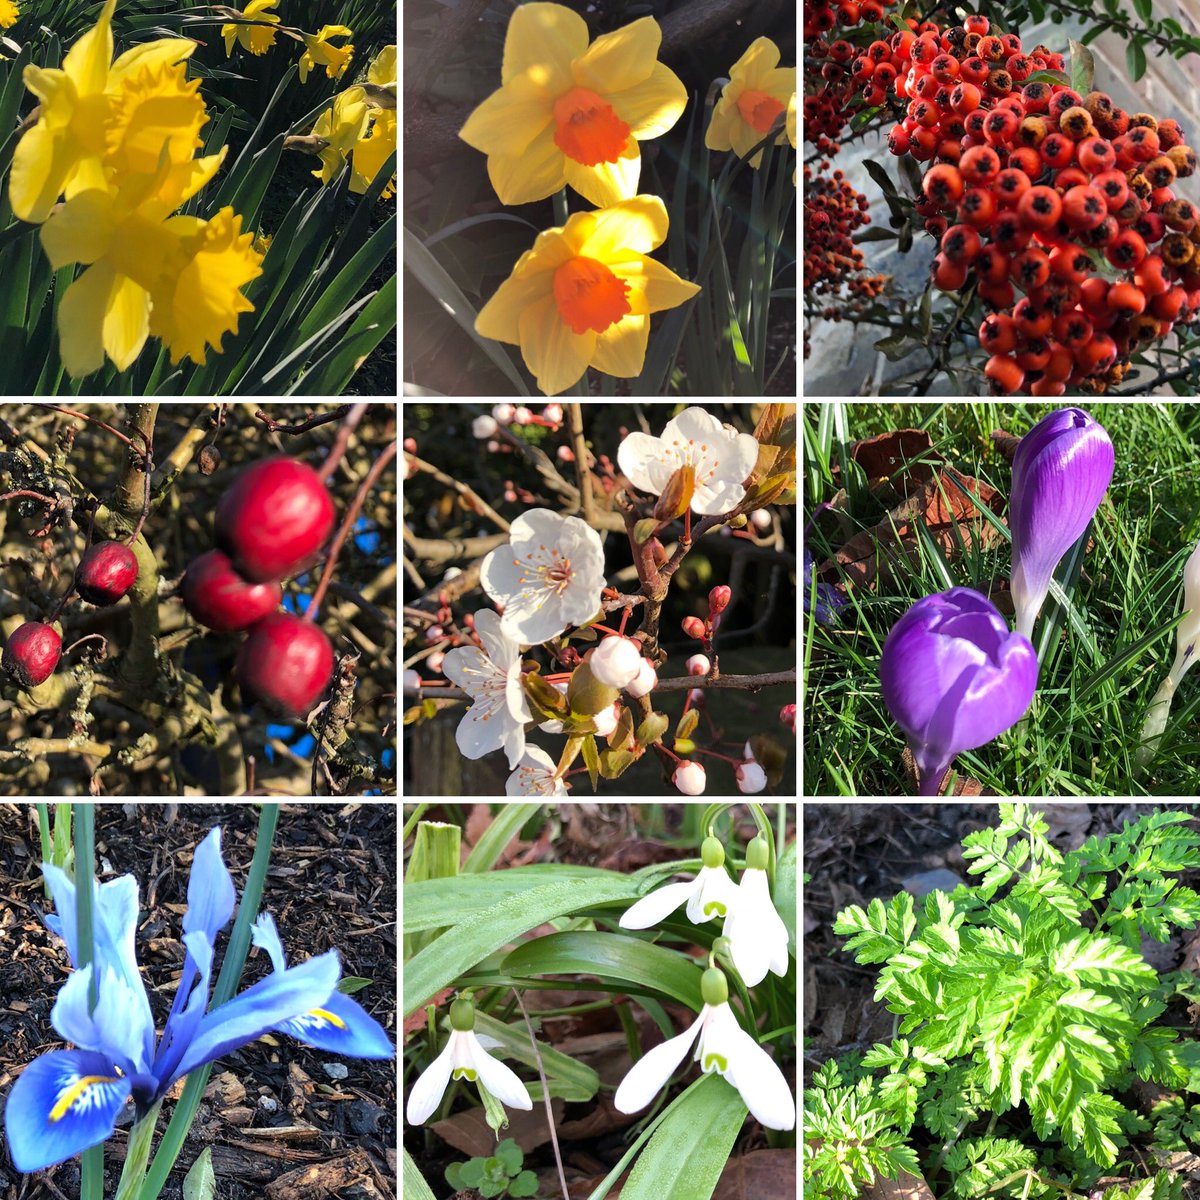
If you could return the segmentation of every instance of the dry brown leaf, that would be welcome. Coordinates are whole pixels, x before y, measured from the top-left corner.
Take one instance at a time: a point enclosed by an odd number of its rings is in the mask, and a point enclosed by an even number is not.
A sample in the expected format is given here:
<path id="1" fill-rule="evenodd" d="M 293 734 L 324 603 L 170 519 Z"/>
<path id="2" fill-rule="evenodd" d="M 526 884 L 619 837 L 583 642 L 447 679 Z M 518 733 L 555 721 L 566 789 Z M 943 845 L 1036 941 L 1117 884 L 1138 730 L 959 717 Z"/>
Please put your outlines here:
<path id="1" fill-rule="evenodd" d="M 1077 850 L 1086 840 L 1088 830 L 1092 823 L 1092 813 L 1090 805 L 1083 803 L 1050 803 L 1038 805 L 1038 809 L 1042 814 L 1049 828 L 1046 836 L 1048 840 L 1059 843 L 1059 848 L 1065 850 Z"/>
<path id="2" fill-rule="evenodd" d="M 492 1154 L 497 1143 L 497 1137 L 487 1123 L 485 1111 L 482 1107 L 475 1107 L 429 1126 L 435 1134 L 456 1149 L 472 1157 L 486 1157 Z M 544 1102 L 538 1100 L 532 1111 L 508 1110 L 509 1126 L 500 1132 L 502 1137 L 511 1137 L 525 1153 L 551 1141 Z M 551 1104 L 556 1126 L 561 1122 L 564 1103 L 561 1098 L 553 1098 Z"/>
<path id="3" fill-rule="evenodd" d="M 893 1181 L 879 1176 L 873 1184 L 860 1193 L 860 1200 L 936 1200 L 933 1193 L 926 1181 L 903 1171 L 898 1179 Z"/>
<path id="4" fill-rule="evenodd" d="M 933 478 L 934 470 L 927 460 L 943 461 L 942 456 L 932 450 L 932 438 L 926 430 L 905 429 L 890 432 L 860 441 L 852 448 L 851 457 L 862 469 L 868 481 L 890 480 L 904 496 L 910 495 L 915 489 Z"/>
<path id="5" fill-rule="evenodd" d="M 711 1200 L 793 1200 L 796 1194 L 796 1151 L 783 1149 L 762 1149 L 728 1160 Z"/>
<path id="6" fill-rule="evenodd" d="M 1017 448 L 1021 440 L 1019 436 L 1010 434 L 1002 430 L 996 430 L 990 436 L 993 444 L 1001 455 L 1009 462 L 1013 462 Z"/>

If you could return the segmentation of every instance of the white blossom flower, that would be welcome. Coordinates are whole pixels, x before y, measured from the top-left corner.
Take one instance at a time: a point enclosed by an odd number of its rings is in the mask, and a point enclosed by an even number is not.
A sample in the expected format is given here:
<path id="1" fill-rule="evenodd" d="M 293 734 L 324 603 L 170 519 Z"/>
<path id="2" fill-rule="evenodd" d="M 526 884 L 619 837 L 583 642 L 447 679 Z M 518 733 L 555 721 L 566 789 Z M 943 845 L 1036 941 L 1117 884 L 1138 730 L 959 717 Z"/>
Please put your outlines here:
<path id="1" fill-rule="evenodd" d="M 765 838 L 757 837 L 748 845 L 745 869 L 738 886 L 738 898 L 730 910 L 723 928 L 723 936 L 729 939 L 731 958 L 747 986 L 755 986 L 765 978 L 768 969 L 777 975 L 784 976 L 788 967 L 788 932 L 771 899 L 767 873 L 769 850 Z"/>
<path id="2" fill-rule="evenodd" d="M 509 1108 L 532 1110 L 532 1100 L 525 1085 L 509 1067 L 486 1052 L 500 1045 L 495 1039 L 473 1033 L 474 1017 L 473 1005 L 460 998 L 451 1005 L 452 1032 L 445 1048 L 409 1089 L 406 1110 L 407 1121 L 413 1125 L 423 1124 L 438 1106 L 452 1077 L 479 1083 Z"/>
<path id="3" fill-rule="evenodd" d="M 510 796 L 562 796 L 568 794 L 568 789 L 561 778 L 555 778 L 556 764 L 546 752 L 537 746 L 528 745 L 520 762 L 506 783 L 506 794 Z"/>
<path id="4" fill-rule="evenodd" d="M 795 1102 L 785 1077 L 769 1054 L 739 1024 L 728 1004 L 728 989 L 723 973 L 711 967 L 702 978 L 702 995 L 705 1002 L 694 1024 L 685 1032 L 651 1049 L 634 1065 L 619 1086 L 613 1100 L 617 1110 L 628 1114 L 643 1110 L 667 1082 L 696 1042 L 695 1058 L 704 1073 L 718 1073 L 737 1089 L 747 1108 L 764 1127 L 779 1130 L 793 1130 L 796 1117 Z"/>
<path id="5" fill-rule="evenodd" d="M 407 669 L 404 671 L 403 684 L 403 689 L 405 693 L 420 691 L 421 685 L 421 678 L 419 672 L 413 669 Z"/>
<path id="6" fill-rule="evenodd" d="M 510 403 L 503 403 L 493 406 L 492 411 L 492 415 L 500 424 L 509 424 L 513 422 L 516 410 L 514 405 Z"/>
<path id="7" fill-rule="evenodd" d="M 698 514 L 711 515 L 731 512 L 746 495 L 743 485 L 758 461 L 758 444 L 753 436 L 736 432 L 699 407 L 690 407 L 666 424 L 660 438 L 637 432 L 628 434 L 618 447 L 618 462 L 621 470 L 638 489 L 657 495 L 661 493 L 676 470 L 690 463 L 695 468 L 695 482 L 691 510 Z"/>
<path id="8" fill-rule="evenodd" d="M 494 750 L 504 748 L 511 769 L 515 767 L 525 751 L 525 723 L 532 720 L 521 682 L 520 644 L 504 632 L 500 618 L 494 611 L 484 609 L 474 615 L 475 628 L 484 644 L 484 651 L 474 646 L 456 648 L 447 653 L 443 665 L 443 674 L 471 695 L 473 704 L 463 716 L 456 730 L 457 746 L 467 758 L 477 759 Z"/>
<path id="9" fill-rule="evenodd" d="M 545 406 L 543 409 L 542 415 L 545 420 L 557 425 L 562 423 L 564 419 L 564 411 L 562 405 L 557 403 L 552 403 Z"/>
<path id="10" fill-rule="evenodd" d="M 489 552 L 482 565 L 480 578 L 483 588 L 492 599 L 505 607 L 502 626 L 506 634 L 526 645 L 538 645 L 562 633 L 569 625 L 581 625 L 594 618 L 600 609 L 600 593 L 604 586 L 604 555 L 599 535 L 579 518 L 562 516 L 547 509 L 532 509 L 512 521 L 509 543 Z"/>
<path id="11" fill-rule="evenodd" d="M 637 675 L 626 687 L 628 694 L 636 699 L 651 693 L 658 684 L 658 676 L 653 664 L 644 656 Z"/>
<path id="12" fill-rule="evenodd" d="M 756 761 L 751 760 L 742 763 L 737 767 L 735 772 L 738 789 L 742 794 L 754 794 L 763 791 L 767 782 L 765 771 Z"/>
<path id="13" fill-rule="evenodd" d="M 672 782 L 681 793 L 694 796 L 703 794 L 706 787 L 706 771 L 701 763 L 689 760 L 680 762 L 675 769 L 672 778 Z"/>
<path id="14" fill-rule="evenodd" d="M 592 720 L 595 726 L 595 735 L 606 738 L 616 730 L 620 719 L 620 703 L 615 701 L 612 705 L 593 715 Z"/>
<path id="15" fill-rule="evenodd" d="M 601 643 L 592 653 L 588 661 L 592 676 L 609 687 L 623 688 L 636 679 L 641 670 L 642 660 L 639 645 L 631 639 L 617 635 L 604 637 Z"/>
<path id="16" fill-rule="evenodd" d="M 622 928 L 643 929 L 659 923 L 686 902 L 686 913 L 691 923 L 696 924 L 726 916 L 738 897 L 737 887 L 724 869 L 724 849 L 718 839 L 709 836 L 702 843 L 701 854 L 704 865 L 693 880 L 662 886 L 634 903 L 621 917 L 619 923 Z"/>
<path id="17" fill-rule="evenodd" d="M 485 440 L 490 438 L 497 432 L 498 424 L 494 417 L 486 415 L 481 415 L 472 420 L 472 432 L 475 439 Z"/>

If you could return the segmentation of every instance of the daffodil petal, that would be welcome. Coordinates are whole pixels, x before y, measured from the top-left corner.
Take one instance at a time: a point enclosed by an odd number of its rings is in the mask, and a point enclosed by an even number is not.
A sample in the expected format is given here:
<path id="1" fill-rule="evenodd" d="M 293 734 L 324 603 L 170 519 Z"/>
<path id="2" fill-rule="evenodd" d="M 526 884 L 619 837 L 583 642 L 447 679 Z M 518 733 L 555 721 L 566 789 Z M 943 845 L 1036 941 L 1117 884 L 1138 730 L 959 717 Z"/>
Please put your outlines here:
<path id="1" fill-rule="evenodd" d="M 654 68 L 661 43 L 661 28 L 652 17 L 643 17 L 610 33 L 597 37 L 572 65 L 572 72 L 576 83 L 607 97 L 612 92 L 627 89 L 647 79 Z"/>
<path id="2" fill-rule="evenodd" d="M 75 196 L 50 215 L 40 228 L 40 240 L 52 268 L 56 270 L 68 264 L 78 262 L 91 264 L 106 255 L 115 229 L 112 193 L 100 190 L 89 190 Z"/>
<path id="3" fill-rule="evenodd" d="M 528 75 L 518 75 L 483 101 L 471 114 L 459 132 L 459 137 L 473 147 L 489 155 L 520 156 L 537 136 L 552 122 L 552 109 L 541 91 L 530 82 Z"/>
<path id="4" fill-rule="evenodd" d="M 66 370 L 74 378 L 80 378 L 100 369 L 104 362 L 103 336 L 105 312 L 110 292 L 115 279 L 115 272 L 106 262 L 101 261 L 86 269 L 67 289 L 62 298 L 57 317 L 58 321 L 60 357 Z"/>
<path id="5" fill-rule="evenodd" d="M 113 39 L 111 20 L 115 7 L 116 0 L 107 0 L 96 24 L 76 40 L 63 61 L 63 70 L 72 80 L 81 96 L 96 95 L 105 91 L 113 52 Z"/>
<path id="6" fill-rule="evenodd" d="M 658 137 L 670 130 L 676 123 L 686 107 L 688 96 L 686 89 L 676 74 L 662 63 L 656 63 L 648 78 L 631 87 L 607 96 L 617 116 L 629 126 L 633 137 L 639 140 L 646 140 Z"/>
<path id="7" fill-rule="evenodd" d="M 638 195 L 610 206 L 594 214 L 594 221 L 591 229 L 577 253 L 605 262 L 626 257 L 630 251 L 640 254 L 645 254 L 661 245 L 667 236 L 668 218 L 664 202 L 656 195 Z"/>
<path id="8" fill-rule="evenodd" d="M 554 142 L 552 127 L 546 126 L 521 153 L 516 155 L 489 154 L 487 164 L 489 177 L 501 203 L 507 205 L 520 205 L 544 199 L 564 186 L 564 155 Z"/>
<path id="9" fill-rule="evenodd" d="M 24 134 L 17 144 L 10 171 L 9 196 L 13 213 L 21 220 L 33 223 L 45 222 L 62 191 L 75 159 L 74 141 L 66 131 L 56 130 L 43 123 L 39 123 Z"/>
<path id="10" fill-rule="evenodd" d="M 106 353 L 119 370 L 125 370 L 137 359 L 148 337 L 150 305 L 149 293 L 126 275 L 117 274 L 109 293 L 103 328 L 103 342 Z"/>
<path id="11" fill-rule="evenodd" d="M 759 37 L 749 47 L 731 69 L 731 78 L 741 77 L 744 85 L 757 87 L 759 80 L 778 65 L 780 54 L 778 47 L 768 37 Z"/>
<path id="12" fill-rule="evenodd" d="M 527 73 L 531 82 L 557 96 L 567 90 L 572 82 L 571 63 L 583 55 L 588 46 L 589 35 L 586 23 L 578 14 L 559 4 L 538 2 L 522 4 L 514 11 L 509 23 L 504 48 L 501 73 L 502 84 L 520 74 Z"/>
<path id="13" fill-rule="evenodd" d="M 562 163 L 566 183 L 590 202 L 600 208 L 613 205 L 631 198 L 636 194 L 640 172 L 640 152 L 637 142 L 631 138 L 625 150 L 615 163 L 602 162 L 590 168 L 564 155 Z"/>
<path id="14" fill-rule="evenodd" d="M 652 313 L 676 307 L 684 303 L 700 291 L 699 286 L 683 279 L 663 264 L 643 254 L 625 252 L 617 254 L 608 264 L 614 273 L 630 284 L 631 289 L 643 295 L 647 312 Z"/>
<path id="15" fill-rule="evenodd" d="M 118 81 L 138 70 L 176 64 L 191 56 L 197 47 L 197 42 L 184 38 L 166 38 L 142 43 L 121 54 L 112 65 L 109 74 L 110 84 Z"/>
<path id="16" fill-rule="evenodd" d="M 623 378 L 632 378 L 640 375 L 644 365 L 650 326 L 649 316 L 631 313 L 598 335 L 590 365 L 606 374 Z"/>
<path id="17" fill-rule="evenodd" d="M 719 151 L 732 149 L 732 130 L 735 120 L 736 108 L 731 104 L 727 104 L 723 96 L 714 109 L 709 125 L 705 133 L 705 146 L 710 150 Z"/>
<path id="18" fill-rule="evenodd" d="M 539 271 L 518 276 L 515 272 L 501 286 L 480 311 L 475 322 L 476 332 L 485 337 L 512 344 L 520 344 L 520 320 L 522 313 L 532 305 L 552 295 L 553 273 Z"/>
<path id="19" fill-rule="evenodd" d="M 758 90 L 776 99 L 786 108 L 796 92 L 797 75 L 794 67 L 776 68 L 766 73 L 757 86 Z"/>
<path id="20" fill-rule="evenodd" d="M 578 335 L 563 321 L 554 298 L 552 294 L 525 309 L 519 320 L 520 344 L 524 360 L 545 395 L 556 395 L 576 383 L 586 370 L 595 350 L 596 334 L 590 330 Z"/>

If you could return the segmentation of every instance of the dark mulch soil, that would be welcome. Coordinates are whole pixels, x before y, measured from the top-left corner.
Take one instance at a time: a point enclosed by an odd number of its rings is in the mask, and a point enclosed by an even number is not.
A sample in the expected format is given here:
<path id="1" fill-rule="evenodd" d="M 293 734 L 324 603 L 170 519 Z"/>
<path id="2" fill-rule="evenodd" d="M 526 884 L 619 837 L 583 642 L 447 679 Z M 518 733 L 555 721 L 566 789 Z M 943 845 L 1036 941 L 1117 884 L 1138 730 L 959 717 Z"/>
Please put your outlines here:
<path id="1" fill-rule="evenodd" d="M 336 1196 L 354 1200 L 392 1200 L 396 1194 L 396 1063 L 338 1058 L 281 1036 L 264 1039 L 218 1061 L 179 1161 L 162 1193 L 164 1200 L 180 1200 L 186 1171 L 205 1146 L 211 1146 L 220 1200 L 306 1200 Z M 273 913 L 291 963 L 333 947 L 340 952 L 344 974 L 372 980 L 355 998 L 390 1032 L 396 1027 L 396 814 L 393 804 L 287 805 L 281 810 L 262 908 Z M 184 955 L 179 939 L 193 849 L 215 824 L 223 826 L 223 854 L 240 898 L 255 846 L 258 810 L 250 805 L 126 805 L 96 807 L 96 840 L 101 882 L 132 872 L 139 882 L 142 917 L 138 932 L 138 955 L 159 1028 L 168 1014 Z M 62 1047 L 50 1023 L 50 1012 L 69 967 L 64 945 L 41 922 L 47 907 L 39 870 L 40 845 L 33 805 L 0 804 L 0 1111 L 16 1076 L 37 1054 Z M 80 1194 L 79 1160 L 72 1160 L 36 1177 L 17 1174 L 4 1147 L 0 1155 L 0 1200 L 72 1200 Z M 115 1193 L 129 1119 L 106 1145 L 107 1196 Z M 265 954 L 252 949 L 241 983 L 242 990 L 271 970 Z M 165 1102 L 158 1129 L 165 1130 L 179 1088 Z M 229 930 L 218 941 L 219 961 Z"/>

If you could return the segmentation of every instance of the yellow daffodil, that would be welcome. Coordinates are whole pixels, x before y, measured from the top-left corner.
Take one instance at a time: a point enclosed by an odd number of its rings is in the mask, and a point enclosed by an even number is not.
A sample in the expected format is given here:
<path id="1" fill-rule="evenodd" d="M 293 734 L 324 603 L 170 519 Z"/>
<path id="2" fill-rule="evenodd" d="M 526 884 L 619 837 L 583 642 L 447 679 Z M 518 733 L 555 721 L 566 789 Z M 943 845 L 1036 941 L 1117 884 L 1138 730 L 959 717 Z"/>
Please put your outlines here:
<path id="1" fill-rule="evenodd" d="M 520 5 L 513 14 L 507 31 L 501 71 L 502 86 L 473 111 L 458 136 L 486 155 L 489 176 L 500 201 L 508 206 L 541 200 L 568 185 L 596 206 L 610 205 L 636 195 L 640 172 L 639 142 L 662 135 L 674 125 L 686 107 L 687 91 L 677 76 L 657 59 L 662 33 L 656 21 L 647 16 L 591 42 L 584 18 L 560 4 L 536 2 Z"/>
<path id="2" fill-rule="evenodd" d="M 224 39 L 227 56 L 231 55 L 234 43 L 238 43 L 252 54 L 261 55 L 275 43 L 275 30 L 260 24 L 226 24 L 221 27 L 221 35 Z M 280 0 L 251 0 L 240 14 L 248 21 L 264 22 L 274 25 L 280 23 L 280 16 L 268 11 L 276 6 Z"/>
<path id="3" fill-rule="evenodd" d="M 169 69 L 192 54 L 197 44 L 189 39 L 163 39 L 140 44 L 112 61 L 113 43 L 111 20 L 116 0 L 107 0 L 96 24 L 71 46 L 60 70 L 27 65 L 23 75 L 25 86 L 41 100 L 38 122 L 22 136 L 15 149 L 9 182 L 11 209 L 20 220 L 43 223 L 60 196 L 105 186 L 116 170 L 152 170 L 165 144 L 171 161 L 183 161 L 200 142 L 196 132 L 207 118 L 194 86 L 185 84 L 183 68 Z"/>
<path id="4" fill-rule="evenodd" d="M 740 157 L 744 157 L 754 145 L 762 141 L 780 115 L 784 113 L 796 91 L 796 68 L 779 68 L 780 51 L 769 38 L 757 38 L 731 69 L 729 82 L 722 91 L 705 136 L 705 145 L 711 150 L 733 150 Z M 756 169 L 763 159 L 761 149 L 749 162 Z"/>
<path id="5" fill-rule="evenodd" d="M 11 0 L 0 0 L 0 28 L 6 29 L 11 27 L 19 20 L 20 14 L 17 5 Z"/>
<path id="6" fill-rule="evenodd" d="M 658 196 L 640 195 L 597 211 L 572 214 L 565 226 L 544 231 L 518 261 L 511 274 L 479 313 L 474 328 L 483 336 L 518 345 L 543 394 L 556 395 L 573 385 L 589 366 L 618 377 L 636 377 L 643 368 L 649 332 L 649 314 L 682 305 L 701 289 L 646 255 L 665 241 L 668 225 L 666 207 Z"/>
<path id="7" fill-rule="evenodd" d="M 797 147 L 797 96 L 794 91 L 789 100 L 786 119 L 786 131 L 789 142 L 794 151 Z M 793 177 L 793 183 L 796 184 L 796 171 L 794 168 Z"/>
<path id="8" fill-rule="evenodd" d="M 313 135 L 324 140 L 327 144 L 319 152 L 321 167 L 312 174 L 327 185 L 340 173 L 359 140 L 365 136 L 369 118 L 368 107 L 363 89 L 356 86 L 339 93 L 317 120 L 312 130 Z"/>
<path id="9" fill-rule="evenodd" d="M 346 68 L 354 51 L 354 45 L 347 43 L 341 47 L 330 44 L 331 37 L 353 37 L 352 29 L 343 25 L 325 25 L 316 35 L 302 34 L 306 48 L 299 62 L 299 71 L 301 82 L 306 82 L 309 73 L 315 66 L 324 66 L 328 79 L 338 78 Z"/>
<path id="10" fill-rule="evenodd" d="M 358 141 L 353 150 L 350 190 L 358 194 L 365 193 L 387 160 L 397 149 L 397 114 L 395 109 L 379 109 L 374 111 L 368 136 Z M 384 201 L 394 194 L 396 177 L 393 171 L 391 180 L 382 190 L 379 198 Z"/>

